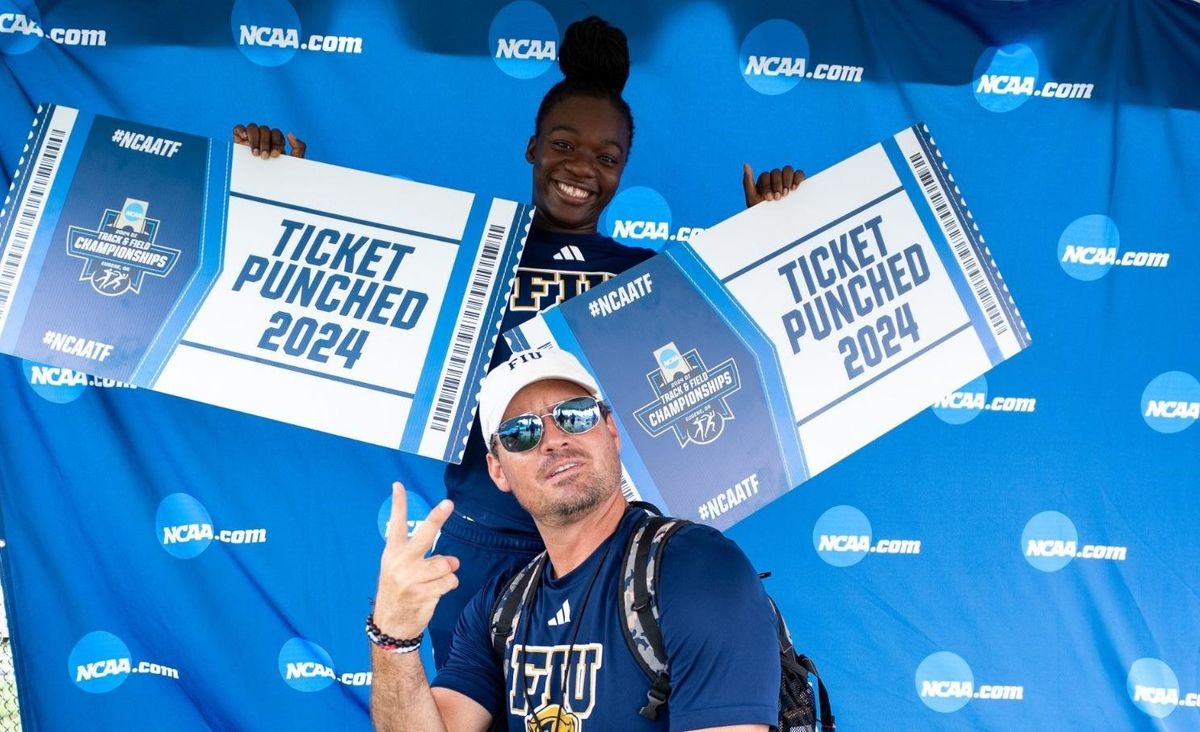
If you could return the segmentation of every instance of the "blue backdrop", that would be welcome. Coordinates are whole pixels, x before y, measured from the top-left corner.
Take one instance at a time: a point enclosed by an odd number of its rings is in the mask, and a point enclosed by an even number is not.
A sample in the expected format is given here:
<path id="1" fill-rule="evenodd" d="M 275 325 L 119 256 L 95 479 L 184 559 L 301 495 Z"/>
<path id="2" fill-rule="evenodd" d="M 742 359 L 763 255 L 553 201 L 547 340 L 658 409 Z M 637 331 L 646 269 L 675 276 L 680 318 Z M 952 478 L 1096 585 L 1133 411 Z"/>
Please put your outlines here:
<path id="1" fill-rule="evenodd" d="M 729 531 L 749 553 L 832 688 L 843 729 L 1200 729 L 1200 347 L 1197 343 L 1200 197 L 1200 4 L 1192 0 L 833 0 L 410 3 L 241 0 L 231 4 L 0 0 L 0 171 L 13 175 L 37 102 L 49 101 L 223 139 L 237 122 L 268 121 L 298 132 L 316 160 L 528 200 L 530 171 L 522 156 L 538 101 L 559 76 L 550 46 L 570 21 L 597 11 L 628 32 L 634 65 L 626 95 L 636 115 L 637 137 L 620 192 L 602 223 L 630 243 L 659 247 L 741 209 L 740 169 L 795 163 L 813 173 L 916 121 L 927 121 L 954 172 L 1034 336 L 1034 346 Z M 369 658 L 361 624 L 374 588 L 390 481 L 400 478 L 426 507 L 441 497 L 440 465 L 305 430 L 0 356 L 0 512 L 6 542 L 0 558 L 26 728 L 368 729 Z"/>

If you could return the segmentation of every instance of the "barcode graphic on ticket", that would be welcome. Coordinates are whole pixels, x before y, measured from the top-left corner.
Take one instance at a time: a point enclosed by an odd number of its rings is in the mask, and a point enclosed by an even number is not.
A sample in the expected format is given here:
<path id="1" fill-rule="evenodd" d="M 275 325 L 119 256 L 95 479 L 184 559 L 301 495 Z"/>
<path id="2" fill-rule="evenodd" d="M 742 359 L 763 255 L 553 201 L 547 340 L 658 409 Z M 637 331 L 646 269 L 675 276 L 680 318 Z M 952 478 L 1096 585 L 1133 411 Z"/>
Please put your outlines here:
<path id="1" fill-rule="evenodd" d="M 505 224 L 489 222 L 471 278 L 470 285 L 453 338 L 450 354 L 438 394 L 431 429 L 441 432 L 448 430 L 450 420 L 461 400 L 463 377 L 472 353 L 476 349 L 482 312 L 491 292 L 501 250 L 508 236 L 508 228 Z"/>
<path id="2" fill-rule="evenodd" d="M 1014 354 L 1029 343 L 1029 336 L 981 235 L 954 179 L 924 126 L 917 126 L 896 136 L 896 141 L 920 185 L 926 201 L 934 212 L 939 226 L 951 247 L 957 262 L 967 279 L 994 338 L 1006 358 Z"/>
<path id="3" fill-rule="evenodd" d="M 510 273 L 502 271 L 504 262 L 512 262 L 510 249 L 515 233 L 523 239 L 527 216 L 525 208 L 509 201 L 495 200 L 489 210 L 464 297 L 459 306 L 449 349 L 442 367 L 436 398 L 422 442 L 421 454 L 431 453 L 440 448 L 450 454 L 460 451 L 474 413 L 474 393 L 465 389 L 466 384 L 480 378 L 499 333 L 484 331 L 485 308 L 499 306 L 501 316 L 508 297 L 497 299 L 497 288 L 507 291 Z"/>
<path id="4" fill-rule="evenodd" d="M 76 116 L 74 110 L 58 107 L 39 123 L 31 133 L 31 142 L 25 149 L 26 159 L 30 164 L 13 180 L 13 193 L 25 186 L 19 207 L 17 200 L 11 201 L 6 208 L 6 216 L 12 216 L 11 229 L 0 260 L 0 331 L 3 330 L 8 314 L 11 294 L 23 272 L 27 253 L 42 216 L 45 197 L 57 174 L 60 155 Z M 22 172 L 28 180 L 22 181 Z"/>

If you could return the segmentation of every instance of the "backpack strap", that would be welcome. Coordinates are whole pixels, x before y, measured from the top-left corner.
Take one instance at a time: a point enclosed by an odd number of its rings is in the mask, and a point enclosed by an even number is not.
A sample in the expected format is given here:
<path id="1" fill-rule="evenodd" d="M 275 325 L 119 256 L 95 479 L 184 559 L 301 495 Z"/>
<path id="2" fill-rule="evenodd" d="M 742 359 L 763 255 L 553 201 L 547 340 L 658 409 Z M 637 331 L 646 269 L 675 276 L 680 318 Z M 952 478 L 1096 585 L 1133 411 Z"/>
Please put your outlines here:
<path id="1" fill-rule="evenodd" d="M 835 732 L 836 725 L 827 690 L 814 662 L 806 655 L 796 653 L 793 641 L 785 620 L 773 598 L 767 595 L 777 620 L 781 657 L 781 663 L 788 667 L 797 675 L 806 678 L 811 675 L 816 678 L 819 702 L 819 720 L 822 732 Z"/>
<path id="2" fill-rule="evenodd" d="M 820 708 L 819 720 L 822 732 L 835 732 L 836 727 L 835 718 L 830 703 L 828 693 L 814 662 L 804 654 L 796 654 L 796 661 L 806 673 L 816 678 Z"/>
<path id="3" fill-rule="evenodd" d="M 647 693 L 647 704 L 638 712 L 641 716 L 653 720 L 657 719 L 659 709 L 666 703 L 670 693 L 669 669 L 660 624 L 657 589 L 661 571 L 661 558 L 667 540 L 688 521 L 655 515 L 649 512 L 637 522 L 628 541 L 621 561 L 623 590 L 620 594 L 620 612 L 625 621 L 622 627 L 626 642 L 634 658 L 652 683 Z"/>
<path id="4" fill-rule="evenodd" d="M 536 590 L 547 556 L 545 550 L 535 557 L 510 580 L 498 596 L 492 608 L 490 624 L 494 654 L 503 672 L 507 649 L 523 609 L 529 605 Z"/>

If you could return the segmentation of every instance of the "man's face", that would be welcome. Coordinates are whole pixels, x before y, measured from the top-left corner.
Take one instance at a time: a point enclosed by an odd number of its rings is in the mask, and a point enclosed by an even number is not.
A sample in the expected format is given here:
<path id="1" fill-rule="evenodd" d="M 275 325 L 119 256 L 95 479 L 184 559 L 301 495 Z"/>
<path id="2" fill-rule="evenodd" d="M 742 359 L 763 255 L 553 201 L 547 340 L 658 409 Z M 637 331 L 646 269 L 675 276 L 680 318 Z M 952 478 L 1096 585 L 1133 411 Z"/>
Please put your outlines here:
<path id="1" fill-rule="evenodd" d="M 551 416 L 544 416 L 542 439 L 535 448 L 521 453 L 511 453 L 498 444 L 487 456 L 489 473 L 500 489 L 514 494 L 520 504 L 540 523 L 546 525 L 563 525 L 596 507 L 620 489 L 619 437 L 611 417 L 606 416 L 600 424 L 583 434 L 569 434 L 561 430 Z M 526 413 L 547 414 L 559 402 L 589 393 L 583 387 L 568 381 L 546 380 L 527 385 L 514 396 L 504 414 L 504 420 Z"/>
<path id="2" fill-rule="evenodd" d="M 526 152 L 526 160 L 533 164 L 533 198 L 538 211 L 539 224 L 548 230 L 569 233 L 595 233 L 600 214 L 616 193 L 625 164 L 629 145 L 629 131 L 625 119 L 608 100 L 582 96 L 571 96 L 556 104 L 544 118 L 536 136 L 530 139 Z"/>

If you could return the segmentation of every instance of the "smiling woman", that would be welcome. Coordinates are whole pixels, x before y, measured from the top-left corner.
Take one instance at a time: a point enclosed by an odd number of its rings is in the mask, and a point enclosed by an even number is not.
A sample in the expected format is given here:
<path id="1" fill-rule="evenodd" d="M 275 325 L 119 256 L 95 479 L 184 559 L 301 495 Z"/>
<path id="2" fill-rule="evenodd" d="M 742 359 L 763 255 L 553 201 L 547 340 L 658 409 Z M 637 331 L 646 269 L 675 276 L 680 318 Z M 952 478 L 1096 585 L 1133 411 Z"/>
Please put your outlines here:
<path id="1" fill-rule="evenodd" d="M 575 95 L 562 100 L 546 115 L 536 134 L 529 139 L 525 159 L 533 165 L 533 196 L 536 207 L 534 227 L 561 233 L 595 234 L 600 214 L 615 194 L 625 165 L 630 139 L 629 127 L 610 101 Z"/>
<path id="2" fill-rule="evenodd" d="M 570 25 L 565 34 L 558 59 L 565 78 L 548 91 L 538 109 L 534 133 L 527 145 L 525 159 L 533 165 L 533 198 L 537 211 L 534 222 L 536 228 L 566 233 L 596 233 L 599 216 L 617 191 L 632 143 L 634 126 L 631 110 L 621 95 L 629 75 L 629 58 L 625 33 L 594 16 Z"/>

